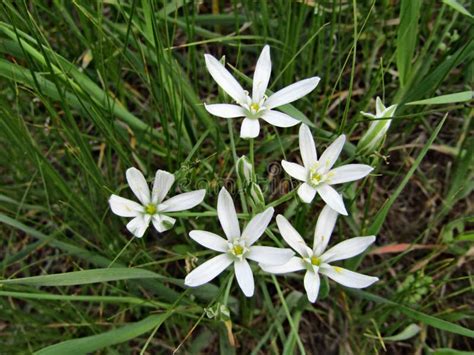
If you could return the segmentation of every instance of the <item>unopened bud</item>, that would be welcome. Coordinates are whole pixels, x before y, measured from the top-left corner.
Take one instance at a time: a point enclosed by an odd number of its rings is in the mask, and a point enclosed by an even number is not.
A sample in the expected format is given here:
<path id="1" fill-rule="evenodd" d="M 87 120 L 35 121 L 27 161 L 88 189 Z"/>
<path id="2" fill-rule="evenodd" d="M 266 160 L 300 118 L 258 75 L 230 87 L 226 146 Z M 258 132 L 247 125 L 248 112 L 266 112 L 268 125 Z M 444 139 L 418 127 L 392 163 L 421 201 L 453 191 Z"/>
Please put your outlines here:
<path id="1" fill-rule="evenodd" d="M 246 185 L 252 183 L 250 182 L 254 182 L 253 175 L 253 169 L 252 165 L 247 157 L 244 155 L 239 158 L 236 165 L 237 173 L 240 178 Z"/>

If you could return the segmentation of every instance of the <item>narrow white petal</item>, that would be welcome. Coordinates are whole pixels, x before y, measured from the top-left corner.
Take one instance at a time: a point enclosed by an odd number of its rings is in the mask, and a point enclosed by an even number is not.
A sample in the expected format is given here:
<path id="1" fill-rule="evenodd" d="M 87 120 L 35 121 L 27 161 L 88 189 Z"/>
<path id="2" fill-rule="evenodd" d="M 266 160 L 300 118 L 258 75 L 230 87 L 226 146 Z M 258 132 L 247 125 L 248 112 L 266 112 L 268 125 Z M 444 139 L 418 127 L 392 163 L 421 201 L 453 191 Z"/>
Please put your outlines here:
<path id="1" fill-rule="evenodd" d="M 319 76 L 306 79 L 302 80 L 288 86 L 278 91 L 269 97 L 265 102 L 265 106 L 270 109 L 284 105 L 292 102 L 306 95 L 316 88 L 320 80 Z"/>
<path id="2" fill-rule="evenodd" d="M 299 132 L 299 145 L 302 159 L 304 165 L 307 169 L 311 169 L 317 162 L 317 153 L 314 140 L 310 130 L 308 126 L 304 124 L 301 124 Z"/>
<path id="3" fill-rule="evenodd" d="M 283 168 L 291 177 L 304 182 L 307 181 L 308 175 L 308 170 L 304 167 L 296 163 L 289 162 L 284 160 L 283 159 L 281 163 Z"/>
<path id="4" fill-rule="evenodd" d="M 307 293 L 308 300 L 313 303 L 317 300 L 318 295 L 320 287 L 320 278 L 318 273 L 316 272 L 311 271 L 307 271 L 304 278 L 304 286 Z"/>
<path id="5" fill-rule="evenodd" d="M 228 104 L 214 104 L 208 105 L 204 104 L 205 107 L 208 112 L 213 115 L 216 116 L 224 118 L 230 118 L 243 117 L 245 116 L 245 112 L 243 108 L 242 107 L 238 105 Z"/>
<path id="6" fill-rule="evenodd" d="M 219 275 L 223 271 L 232 263 L 232 259 L 226 254 L 221 254 L 205 262 L 196 268 L 186 276 L 185 281 L 185 285 L 192 287 L 196 287 L 206 283 L 210 281 Z"/>
<path id="7" fill-rule="evenodd" d="M 376 116 L 378 117 L 382 117 L 382 113 L 386 110 L 386 108 L 383 103 L 379 96 L 378 98 L 377 96 L 376 101 Z"/>
<path id="8" fill-rule="evenodd" d="M 286 248 L 280 248 L 265 246 L 251 246 L 249 252 L 245 257 L 251 260 L 267 265 L 280 265 L 284 264 L 290 260 L 294 256 L 294 252 L 290 249 Z"/>
<path id="9" fill-rule="evenodd" d="M 366 250 L 375 240 L 375 236 L 368 236 L 364 237 L 357 237 L 349 239 L 339 243 L 325 252 L 325 253 L 321 255 L 321 260 L 325 263 L 329 263 L 334 261 L 347 259 L 360 254 Z"/>
<path id="10" fill-rule="evenodd" d="M 339 213 L 343 215 L 348 215 L 347 211 L 346 211 L 342 197 L 336 190 L 327 184 L 324 184 L 317 187 L 317 191 L 321 197 L 323 201 L 333 209 Z"/>
<path id="11" fill-rule="evenodd" d="M 346 139 L 345 135 L 341 135 L 323 152 L 319 160 L 319 162 L 321 165 L 322 172 L 326 172 L 330 170 L 338 158 L 344 145 Z"/>
<path id="12" fill-rule="evenodd" d="M 272 65 L 270 55 L 270 47 L 267 45 L 265 45 L 261 53 L 257 62 L 253 78 L 252 98 L 253 102 L 259 102 L 264 96 L 267 88 L 271 73 Z"/>
<path id="13" fill-rule="evenodd" d="M 134 168 L 129 168 L 126 172 L 126 178 L 129 185 L 131 189 L 136 196 L 143 205 L 150 203 L 150 191 L 146 180 L 143 175 L 138 169 Z"/>
<path id="14" fill-rule="evenodd" d="M 255 138 L 259 135 L 260 129 L 260 124 L 258 119 L 245 118 L 242 122 L 240 133 L 240 137 L 245 139 L 250 138 Z"/>
<path id="15" fill-rule="evenodd" d="M 297 193 L 301 200 L 305 203 L 311 203 L 313 200 L 316 194 L 316 189 L 306 183 L 302 183 L 304 184 L 301 184 L 297 191 Z"/>
<path id="16" fill-rule="evenodd" d="M 249 246 L 256 242 L 265 231 L 269 224 L 273 216 L 274 210 L 271 206 L 264 211 L 254 216 L 249 222 L 245 228 L 242 234 L 242 238 L 246 240 Z"/>
<path id="17" fill-rule="evenodd" d="M 347 164 L 349 165 L 344 165 L 331 170 L 330 173 L 332 175 L 329 182 L 331 184 L 338 184 L 358 180 L 368 175 L 373 169 L 371 166 L 362 164 Z"/>
<path id="18" fill-rule="evenodd" d="M 210 232 L 199 230 L 194 230 L 189 233 L 190 238 L 209 249 L 221 252 L 226 252 L 228 248 L 228 243 L 226 240 L 215 234 Z"/>
<path id="19" fill-rule="evenodd" d="M 112 195 L 109 199 L 109 204 L 113 213 L 120 216 L 125 217 L 134 217 L 138 215 L 144 211 L 143 206 L 131 200 L 126 199 L 116 195 Z"/>
<path id="20" fill-rule="evenodd" d="M 160 233 L 162 233 L 170 229 L 175 225 L 176 219 L 173 218 L 165 215 L 164 215 L 157 214 L 152 217 L 152 223 L 155 229 Z"/>
<path id="21" fill-rule="evenodd" d="M 326 205 L 321 212 L 318 218 L 317 223 L 315 229 L 313 246 L 313 250 L 315 255 L 321 255 L 326 248 L 332 234 L 337 219 L 338 213 L 333 209 L 327 205 Z"/>
<path id="22" fill-rule="evenodd" d="M 278 228 L 280 233 L 287 244 L 291 247 L 299 254 L 303 257 L 309 257 L 308 248 L 304 240 L 301 236 L 285 217 L 283 215 L 279 214 L 276 218 Z"/>
<path id="23" fill-rule="evenodd" d="M 228 191 L 224 188 L 222 188 L 219 193 L 217 207 L 217 212 L 220 223 L 225 234 L 230 241 L 241 236 L 240 229 L 236 212 L 234 204 L 231 196 Z"/>
<path id="24" fill-rule="evenodd" d="M 254 293 L 254 280 L 251 268 L 246 259 L 242 259 L 234 262 L 234 266 L 236 278 L 239 285 L 246 297 L 251 297 Z"/>
<path id="25" fill-rule="evenodd" d="M 376 277 L 369 276 L 355 272 L 339 267 L 326 264 L 322 264 L 319 270 L 321 273 L 327 276 L 338 283 L 344 286 L 352 288 L 364 288 L 369 286 L 378 281 L 378 278 Z"/>
<path id="26" fill-rule="evenodd" d="M 274 126 L 279 127 L 292 127 L 302 122 L 284 113 L 278 111 L 272 110 L 268 110 L 260 117 L 268 123 Z"/>
<path id="27" fill-rule="evenodd" d="M 143 237 L 143 236 L 145 232 L 148 227 L 151 217 L 150 215 L 139 215 L 132 219 L 126 226 L 126 227 L 134 236 L 139 238 Z"/>
<path id="28" fill-rule="evenodd" d="M 259 264 L 260 267 L 266 272 L 276 274 L 282 274 L 294 272 L 298 271 L 303 270 L 306 268 L 304 262 L 302 258 L 294 256 L 287 263 L 280 265 L 275 265 Z"/>
<path id="29" fill-rule="evenodd" d="M 215 58 L 211 55 L 205 53 L 205 60 L 207 68 L 212 77 L 223 90 L 237 102 L 240 103 L 245 102 L 246 96 L 245 92 L 241 86 L 237 81 L 223 65 Z"/>
<path id="30" fill-rule="evenodd" d="M 206 189 L 201 189 L 203 190 L 198 190 L 184 193 L 177 195 L 165 201 L 160 205 L 159 210 L 165 212 L 172 212 L 181 211 L 185 210 L 190 209 L 200 204 L 203 200 L 206 193 Z"/>
<path id="31" fill-rule="evenodd" d="M 152 191 L 152 202 L 156 204 L 161 203 L 168 193 L 175 180 L 174 175 L 168 172 L 162 170 L 158 170 L 155 175 L 155 178 Z"/>

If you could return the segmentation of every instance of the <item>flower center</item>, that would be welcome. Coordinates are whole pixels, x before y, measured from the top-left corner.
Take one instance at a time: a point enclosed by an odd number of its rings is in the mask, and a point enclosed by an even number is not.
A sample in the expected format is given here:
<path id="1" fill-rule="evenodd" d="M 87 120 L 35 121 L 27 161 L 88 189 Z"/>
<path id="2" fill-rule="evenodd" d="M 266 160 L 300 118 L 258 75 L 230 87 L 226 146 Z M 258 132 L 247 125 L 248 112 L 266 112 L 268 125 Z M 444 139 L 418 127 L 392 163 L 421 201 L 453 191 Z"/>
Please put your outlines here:
<path id="1" fill-rule="evenodd" d="M 322 172 L 319 168 L 319 163 L 318 163 L 310 169 L 309 179 L 308 183 L 314 187 L 316 187 L 322 183 L 326 182 L 334 175 L 330 171 L 326 173 Z"/>
<path id="2" fill-rule="evenodd" d="M 248 252 L 248 249 L 245 244 L 245 241 L 241 241 L 240 239 L 232 241 L 228 244 L 229 246 L 228 253 L 232 255 L 235 259 L 242 260 L 247 252 Z"/>
<path id="3" fill-rule="evenodd" d="M 320 266 L 321 262 L 321 259 L 316 256 L 312 256 L 310 260 L 312 265 L 319 266 Z"/>
<path id="4" fill-rule="evenodd" d="M 145 206 L 145 213 L 151 215 L 152 215 L 156 214 L 157 210 L 157 206 L 154 204 L 150 203 Z"/>
<path id="5" fill-rule="evenodd" d="M 238 256 L 243 254 L 244 250 L 244 249 L 241 245 L 237 245 L 235 246 L 234 246 L 232 250 L 234 255 Z"/>
<path id="6" fill-rule="evenodd" d="M 257 103 L 252 103 L 250 106 L 251 110 L 255 112 L 258 112 L 260 108 L 259 104 Z"/>

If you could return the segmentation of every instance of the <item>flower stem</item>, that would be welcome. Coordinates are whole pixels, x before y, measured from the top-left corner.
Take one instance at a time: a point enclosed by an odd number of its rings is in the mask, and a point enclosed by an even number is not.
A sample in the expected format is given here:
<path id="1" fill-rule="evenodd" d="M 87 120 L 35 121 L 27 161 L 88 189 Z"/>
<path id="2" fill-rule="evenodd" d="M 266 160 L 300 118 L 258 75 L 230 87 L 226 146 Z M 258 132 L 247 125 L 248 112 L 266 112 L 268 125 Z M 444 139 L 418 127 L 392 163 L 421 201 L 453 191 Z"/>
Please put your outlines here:
<path id="1" fill-rule="evenodd" d="M 229 134 L 231 143 L 231 147 L 234 161 L 234 166 L 236 166 L 237 162 L 237 155 L 236 151 L 232 125 L 231 120 L 232 119 L 227 119 Z M 236 173 L 237 177 L 238 188 L 242 206 L 243 213 L 247 213 L 248 210 L 242 183 L 238 173 L 237 175 Z"/>
<path id="2" fill-rule="evenodd" d="M 122 254 L 131 243 L 134 239 L 136 237 L 134 237 L 130 239 L 122 249 L 111 262 L 108 266 L 107 268 L 110 268 L 115 262 Z"/>
<path id="3" fill-rule="evenodd" d="M 289 200 L 294 197 L 297 191 L 297 189 L 295 189 L 290 192 L 282 196 L 276 200 L 268 204 L 267 207 L 275 207 Z"/>

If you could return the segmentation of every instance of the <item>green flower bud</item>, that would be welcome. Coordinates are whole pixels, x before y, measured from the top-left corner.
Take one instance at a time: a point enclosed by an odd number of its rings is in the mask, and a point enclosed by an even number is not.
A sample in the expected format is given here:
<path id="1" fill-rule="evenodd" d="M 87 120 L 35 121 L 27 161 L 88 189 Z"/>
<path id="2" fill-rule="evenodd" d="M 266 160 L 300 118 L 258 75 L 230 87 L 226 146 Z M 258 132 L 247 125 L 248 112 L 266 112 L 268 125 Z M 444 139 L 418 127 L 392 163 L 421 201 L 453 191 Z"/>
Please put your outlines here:
<path id="1" fill-rule="evenodd" d="M 379 148 L 390 126 L 392 119 L 387 119 L 381 120 L 381 118 L 392 118 L 398 105 L 393 105 L 386 108 L 378 96 L 376 102 L 376 114 L 361 112 L 362 115 L 375 120 L 371 122 L 367 131 L 360 140 L 357 146 L 357 154 L 365 155 L 369 155 Z"/>
<path id="2" fill-rule="evenodd" d="M 239 177 L 245 185 L 249 184 L 254 181 L 253 173 L 253 169 L 252 165 L 247 157 L 244 155 L 237 160 L 236 169 L 237 167 L 237 173 Z"/>
<path id="3" fill-rule="evenodd" d="M 255 209 L 260 209 L 265 207 L 265 203 L 264 196 L 258 184 L 252 182 L 249 189 L 251 201 Z"/>

